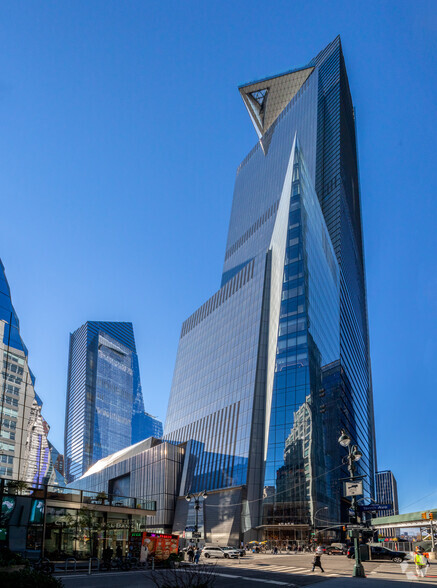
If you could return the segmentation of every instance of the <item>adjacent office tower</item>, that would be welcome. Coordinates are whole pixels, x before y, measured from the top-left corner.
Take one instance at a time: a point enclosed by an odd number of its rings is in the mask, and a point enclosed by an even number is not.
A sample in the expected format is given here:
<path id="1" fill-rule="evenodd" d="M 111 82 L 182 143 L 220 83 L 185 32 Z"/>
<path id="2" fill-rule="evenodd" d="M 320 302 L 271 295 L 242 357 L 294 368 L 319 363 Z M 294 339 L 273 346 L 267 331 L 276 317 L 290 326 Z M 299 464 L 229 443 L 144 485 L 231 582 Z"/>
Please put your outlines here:
<path id="1" fill-rule="evenodd" d="M 42 401 L 34 390 L 35 378 L 28 365 L 28 351 L 21 338 L 18 317 L 12 304 L 10 289 L 6 277 L 3 264 L 0 259 L 0 350 L 2 365 L 0 376 L 0 477 L 24 481 L 36 484 L 46 483 L 55 484 L 64 482 L 62 474 L 58 470 L 59 454 L 47 438 L 49 427 L 42 415 Z"/>
<path id="2" fill-rule="evenodd" d="M 340 39 L 336 39 L 304 67 L 240 86 L 239 91 L 260 140 L 238 167 L 220 290 L 183 322 L 163 438 L 187 444 L 181 494 L 213 489 L 204 503 L 200 521 L 207 541 L 232 542 L 254 538 L 305 541 L 313 524 L 323 528 L 347 519 L 348 500 L 344 497 L 341 479 L 349 475 L 343 462 L 345 451 L 337 442 L 343 428 L 362 451 L 357 473 L 364 475 L 365 496 L 374 496 L 374 428 L 361 215 L 354 112 Z M 180 498 L 177 503 L 174 530 L 183 532 L 193 504 Z"/>
<path id="3" fill-rule="evenodd" d="M 388 470 L 376 472 L 375 478 L 376 496 L 376 500 L 378 504 L 388 504 L 393 505 L 389 509 L 378 512 L 378 516 L 381 517 L 390 516 L 399 514 L 397 483 L 392 471 Z"/>
<path id="4" fill-rule="evenodd" d="M 384 510 L 377 511 L 377 516 L 380 517 L 390 516 L 399 514 L 399 508 L 397 488 L 397 483 L 392 471 L 388 470 L 376 472 L 375 477 L 376 500 L 378 504 L 385 505 L 391 505 L 391 508 Z M 379 533 L 387 537 L 396 537 L 399 533 L 399 529 L 393 528 L 379 529 Z"/>
<path id="5" fill-rule="evenodd" d="M 65 464 L 67 480 L 70 482 L 83 474 L 97 461 L 121 449 L 152 435 L 156 432 L 150 420 L 157 421 L 145 413 L 141 387 L 138 361 L 132 324 L 127 322 L 87 322 L 70 335 L 70 343 L 65 427 Z"/>

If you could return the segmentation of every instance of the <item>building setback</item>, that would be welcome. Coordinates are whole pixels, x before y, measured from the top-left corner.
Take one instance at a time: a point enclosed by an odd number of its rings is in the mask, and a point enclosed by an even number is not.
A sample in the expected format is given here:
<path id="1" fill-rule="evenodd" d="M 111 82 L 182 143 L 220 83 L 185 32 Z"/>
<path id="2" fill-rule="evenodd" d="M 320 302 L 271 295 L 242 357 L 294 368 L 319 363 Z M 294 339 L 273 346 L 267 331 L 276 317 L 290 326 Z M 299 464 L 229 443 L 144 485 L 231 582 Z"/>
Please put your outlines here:
<path id="1" fill-rule="evenodd" d="M 304 67 L 240 86 L 239 90 L 260 140 L 238 167 L 220 289 L 183 323 L 163 438 L 176 443 L 187 443 L 182 481 L 173 530 L 182 533 L 191 517 L 192 504 L 182 499 L 186 493 L 209 491 L 201 513 L 205 540 L 232 544 L 241 539 L 306 540 L 319 510 L 317 522 L 325 526 L 347 520 L 348 501 L 342 495 L 341 479 L 349 475 L 342 461 L 346 451 L 336 441 L 344 428 L 363 453 L 356 472 L 364 475 L 365 496 L 374 495 L 374 426 L 361 217 L 355 131 L 355 118 L 339 36 Z"/>
<path id="2" fill-rule="evenodd" d="M 65 428 L 65 465 L 67 480 L 70 482 L 84 474 L 98 460 L 156 433 L 159 422 L 145 412 L 140 380 L 139 368 L 132 323 L 126 322 L 91 322 L 86 323 L 70 335 L 70 343 Z"/>

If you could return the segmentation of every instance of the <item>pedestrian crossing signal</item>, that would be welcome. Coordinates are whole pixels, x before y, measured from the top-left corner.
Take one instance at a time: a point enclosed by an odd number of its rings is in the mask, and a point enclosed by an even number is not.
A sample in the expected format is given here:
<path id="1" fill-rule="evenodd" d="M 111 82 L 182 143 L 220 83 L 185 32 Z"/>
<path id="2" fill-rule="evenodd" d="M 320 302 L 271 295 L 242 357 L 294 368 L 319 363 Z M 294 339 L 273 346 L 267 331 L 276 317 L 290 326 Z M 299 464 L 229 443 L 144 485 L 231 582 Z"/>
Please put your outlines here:
<path id="1" fill-rule="evenodd" d="M 422 519 L 427 519 L 426 512 L 422 512 L 421 515 Z"/>

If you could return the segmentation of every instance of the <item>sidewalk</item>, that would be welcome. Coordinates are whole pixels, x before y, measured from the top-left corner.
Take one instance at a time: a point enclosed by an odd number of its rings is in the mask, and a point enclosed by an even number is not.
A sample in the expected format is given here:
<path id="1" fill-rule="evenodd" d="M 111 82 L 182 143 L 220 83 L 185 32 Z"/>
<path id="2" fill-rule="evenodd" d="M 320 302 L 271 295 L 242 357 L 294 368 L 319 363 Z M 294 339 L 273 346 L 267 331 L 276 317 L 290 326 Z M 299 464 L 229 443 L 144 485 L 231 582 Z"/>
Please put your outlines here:
<path id="1" fill-rule="evenodd" d="M 321 587 L 326 582 L 326 588 L 355 588 L 368 586 L 370 588 L 406 588 L 410 586 L 417 586 L 420 584 L 428 586 L 437 586 L 437 579 L 433 578 L 416 578 L 411 580 L 407 579 L 403 580 L 394 580 L 380 579 L 370 574 L 367 578 L 331 578 L 319 583 Z"/>

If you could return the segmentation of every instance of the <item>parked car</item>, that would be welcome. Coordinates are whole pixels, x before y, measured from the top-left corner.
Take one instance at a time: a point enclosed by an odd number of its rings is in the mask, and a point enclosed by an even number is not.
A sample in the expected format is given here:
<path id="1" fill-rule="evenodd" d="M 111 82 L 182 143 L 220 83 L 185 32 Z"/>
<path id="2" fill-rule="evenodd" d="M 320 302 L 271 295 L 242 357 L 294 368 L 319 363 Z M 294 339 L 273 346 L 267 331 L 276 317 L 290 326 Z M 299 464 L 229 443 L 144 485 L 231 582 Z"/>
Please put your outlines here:
<path id="1" fill-rule="evenodd" d="M 205 546 L 202 552 L 205 558 L 239 558 L 239 551 L 231 547 Z"/>
<path id="2" fill-rule="evenodd" d="M 245 548 L 231 547 L 222 547 L 222 549 L 229 550 L 229 549 L 238 551 L 241 558 L 242 557 L 246 555 L 246 550 Z"/>
<path id="3" fill-rule="evenodd" d="M 384 547 L 374 546 L 370 546 L 371 554 L 371 560 L 390 560 L 396 563 L 401 563 L 409 555 L 405 552 L 401 551 L 395 551 Z M 355 554 L 354 546 L 350 546 L 348 550 L 347 555 L 348 558 L 353 558 Z"/>
<path id="4" fill-rule="evenodd" d="M 346 550 L 340 547 L 334 546 L 331 545 L 326 548 L 326 554 L 329 555 L 344 555 L 346 554 Z"/>

